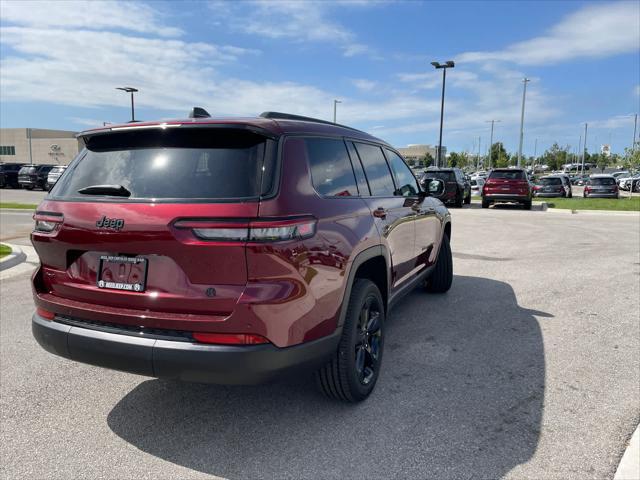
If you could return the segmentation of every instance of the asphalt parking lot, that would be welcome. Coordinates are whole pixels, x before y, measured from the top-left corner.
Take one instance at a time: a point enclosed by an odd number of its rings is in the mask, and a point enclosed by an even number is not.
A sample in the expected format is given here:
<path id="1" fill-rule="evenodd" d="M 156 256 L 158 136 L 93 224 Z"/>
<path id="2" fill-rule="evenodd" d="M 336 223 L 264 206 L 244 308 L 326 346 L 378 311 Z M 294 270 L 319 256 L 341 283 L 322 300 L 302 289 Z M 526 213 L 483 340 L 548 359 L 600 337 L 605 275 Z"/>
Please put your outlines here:
<path id="1" fill-rule="evenodd" d="M 384 364 L 375 394 L 362 405 L 343 405 L 320 397 L 310 379 L 252 387 L 227 387 L 188 384 L 152 379 L 80 365 L 46 353 L 30 336 L 32 304 L 28 273 L 6 277 L 1 281 L 0 356 L 1 474 L 3 478 L 290 478 L 498 478 L 559 479 L 612 478 L 626 442 L 640 420 L 638 406 L 640 395 L 640 215 L 575 214 L 497 209 L 453 209 L 454 284 L 449 294 L 438 296 L 415 290 L 390 314 Z"/>

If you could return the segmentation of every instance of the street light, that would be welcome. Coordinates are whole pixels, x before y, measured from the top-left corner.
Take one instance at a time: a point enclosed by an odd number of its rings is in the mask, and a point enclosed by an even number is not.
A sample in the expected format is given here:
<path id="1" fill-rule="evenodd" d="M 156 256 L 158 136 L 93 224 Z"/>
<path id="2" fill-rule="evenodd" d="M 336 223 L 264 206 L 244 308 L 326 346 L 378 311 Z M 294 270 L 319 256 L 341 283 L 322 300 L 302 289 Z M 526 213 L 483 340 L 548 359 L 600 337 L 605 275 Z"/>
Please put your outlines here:
<path id="1" fill-rule="evenodd" d="M 131 87 L 116 87 L 116 89 L 124 91 L 131 94 L 131 122 L 135 122 L 134 105 L 134 92 L 138 92 L 138 89 Z"/>
<path id="2" fill-rule="evenodd" d="M 494 123 L 498 123 L 502 121 L 500 120 L 488 120 L 484 123 L 491 123 L 491 128 L 490 139 L 489 150 L 488 167 L 491 168 L 491 163 L 492 151 L 493 141 Z M 499 149 L 499 155 L 500 153 L 501 149 L 500 151 Z"/>
<path id="3" fill-rule="evenodd" d="M 443 126 L 444 104 L 445 93 L 446 73 L 447 68 L 454 68 L 455 66 L 454 61 L 448 61 L 443 64 L 435 61 L 430 64 L 437 69 L 443 69 L 442 95 L 441 98 L 441 110 L 440 127 L 438 148 L 437 161 L 437 167 L 441 167 L 442 149 L 442 136 Z"/>
<path id="4" fill-rule="evenodd" d="M 336 121 L 337 105 L 337 104 L 342 103 L 342 101 L 335 99 L 334 98 L 333 113 L 333 122 L 335 125 Z"/>
<path id="5" fill-rule="evenodd" d="M 520 132 L 519 147 L 517 159 L 517 166 L 520 167 L 521 163 L 523 143 L 524 127 L 524 116 L 525 108 L 526 90 L 527 84 L 531 80 L 525 77 L 523 80 L 523 92 L 521 112 Z"/>

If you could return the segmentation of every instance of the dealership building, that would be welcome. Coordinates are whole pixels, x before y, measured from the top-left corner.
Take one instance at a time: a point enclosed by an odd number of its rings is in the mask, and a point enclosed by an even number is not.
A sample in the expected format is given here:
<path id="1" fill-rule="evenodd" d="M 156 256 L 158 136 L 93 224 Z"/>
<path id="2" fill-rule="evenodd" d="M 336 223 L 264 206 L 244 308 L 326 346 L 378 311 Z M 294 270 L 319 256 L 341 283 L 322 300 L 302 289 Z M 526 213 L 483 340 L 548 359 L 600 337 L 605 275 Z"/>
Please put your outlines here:
<path id="1" fill-rule="evenodd" d="M 9 163 L 57 164 L 64 165 L 69 164 L 82 148 L 82 143 L 76 137 L 77 132 L 70 131 L 28 128 L 1 128 L 0 133 L 0 162 Z"/>
<path id="2" fill-rule="evenodd" d="M 418 164 L 423 160 L 428 153 L 435 159 L 437 155 L 438 147 L 425 144 L 411 144 L 406 147 L 400 147 L 396 149 L 405 159 L 410 164 L 414 163 Z M 446 157 L 446 153 L 447 151 L 445 146 L 442 147 L 443 158 Z"/>

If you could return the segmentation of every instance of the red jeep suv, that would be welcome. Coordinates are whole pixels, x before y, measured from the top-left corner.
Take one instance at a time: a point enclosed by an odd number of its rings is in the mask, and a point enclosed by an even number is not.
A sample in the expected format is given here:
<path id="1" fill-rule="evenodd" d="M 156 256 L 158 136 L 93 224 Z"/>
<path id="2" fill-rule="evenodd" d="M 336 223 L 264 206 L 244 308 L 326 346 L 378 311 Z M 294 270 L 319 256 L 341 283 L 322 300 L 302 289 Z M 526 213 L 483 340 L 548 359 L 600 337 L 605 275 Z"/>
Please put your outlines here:
<path id="1" fill-rule="evenodd" d="M 451 231 L 450 214 L 435 196 L 442 193 L 443 182 L 435 180 L 422 189 L 400 155 L 390 145 L 361 131 L 319 120 L 274 112 L 247 119 L 213 119 L 200 113 L 195 118 L 157 123 L 136 123 L 81 132 L 86 147 L 63 174 L 37 210 L 31 239 L 42 263 L 32 277 L 36 311 L 31 322 L 35 338 L 47 351 L 76 361 L 149 376 L 222 384 L 252 384 L 267 381 L 278 375 L 302 369 L 314 369 L 319 387 L 329 396 L 352 403 L 368 397 L 380 373 L 384 342 L 385 320 L 391 305 L 421 282 L 432 292 L 447 292 L 452 282 Z"/>
<path id="2" fill-rule="evenodd" d="M 526 210 L 530 210 L 532 206 L 532 187 L 528 179 L 526 171 L 520 168 L 503 168 L 492 170 L 489 175 L 483 187 L 482 194 L 482 208 L 488 208 L 491 204 L 508 202 L 509 203 L 520 203 Z"/>

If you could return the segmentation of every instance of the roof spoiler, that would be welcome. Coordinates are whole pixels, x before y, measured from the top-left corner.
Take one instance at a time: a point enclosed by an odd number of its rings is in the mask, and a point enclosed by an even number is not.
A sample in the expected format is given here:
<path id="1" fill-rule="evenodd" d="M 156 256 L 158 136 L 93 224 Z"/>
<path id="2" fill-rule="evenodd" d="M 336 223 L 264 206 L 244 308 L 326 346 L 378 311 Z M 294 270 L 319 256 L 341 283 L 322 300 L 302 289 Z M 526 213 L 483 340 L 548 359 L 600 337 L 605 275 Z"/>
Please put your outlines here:
<path id="1" fill-rule="evenodd" d="M 211 116 L 204 108 L 200 107 L 193 107 L 189 113 L 188 117 L 191 118 L 210 118 Z"/>

